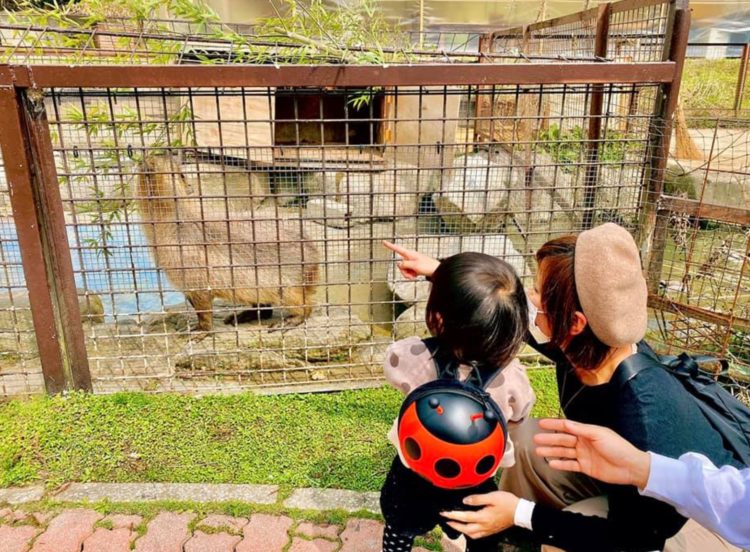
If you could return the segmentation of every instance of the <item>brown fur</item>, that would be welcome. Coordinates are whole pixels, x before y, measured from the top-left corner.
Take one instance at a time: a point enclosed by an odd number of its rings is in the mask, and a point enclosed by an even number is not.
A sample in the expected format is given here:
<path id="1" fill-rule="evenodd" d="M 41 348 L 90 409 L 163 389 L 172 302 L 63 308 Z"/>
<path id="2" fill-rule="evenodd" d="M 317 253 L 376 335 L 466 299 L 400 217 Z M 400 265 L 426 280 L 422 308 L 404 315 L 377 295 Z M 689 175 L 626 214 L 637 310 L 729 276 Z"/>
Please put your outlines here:
<path id="1" fill-rule="evenodd" d="M 275 210 L 259 209 L 252 212 L 253 220 L 229 220 L 224 211 L 217 213 L 202 209 L 201 198 L 190 195 L 184 178 L 177 163 L 169 156 L 153 156 L 145 160 L 138 180 L 136 203 L 141 216 L 143 230 L 151 246 L 157 266 L 164 270 L 172 285 L 183 292 L 198 315 L 198 331 L 209 331 L 212 327 L 212 303 L 214 298 L 223 298 L 233 303 L 258 307 L 268 305 L 285 307 L 288 313 L 283 325 L 296 326 L 311 314 L 313 293 L 318 277 L 318 251 L 304 234 L 299 221 L 280 218 Z"/>

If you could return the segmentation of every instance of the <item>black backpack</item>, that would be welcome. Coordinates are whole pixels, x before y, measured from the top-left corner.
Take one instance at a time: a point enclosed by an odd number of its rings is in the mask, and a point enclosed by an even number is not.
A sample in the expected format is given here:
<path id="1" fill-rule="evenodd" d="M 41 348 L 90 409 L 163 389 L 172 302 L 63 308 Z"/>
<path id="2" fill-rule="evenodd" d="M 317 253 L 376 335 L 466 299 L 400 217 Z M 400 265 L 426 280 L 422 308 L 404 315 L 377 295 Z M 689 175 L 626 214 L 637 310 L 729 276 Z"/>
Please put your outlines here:
<path id="1" fill-rule="evenodd" d="M 622 362 L 618 369 L 618 378 L 621 385 L 633 378 L 641 371 L 650 367 L 659 366 L 666 370 L 676 378 L 694 399 L 702 412 L 713 428 L 722 436 L 726 449 L 731 452 L 735 459 L 745 466 L 750 466 L 750 409 L 725 390 L 712 374 L 701 369 L 701 365 L 719 365 L 725 374 L 729 363 L 725 360 L 707 356 L 692 356 L 684 352 L 678 356 L 661 356 L 650 350 L 646 352 L 638 352 Z"/>

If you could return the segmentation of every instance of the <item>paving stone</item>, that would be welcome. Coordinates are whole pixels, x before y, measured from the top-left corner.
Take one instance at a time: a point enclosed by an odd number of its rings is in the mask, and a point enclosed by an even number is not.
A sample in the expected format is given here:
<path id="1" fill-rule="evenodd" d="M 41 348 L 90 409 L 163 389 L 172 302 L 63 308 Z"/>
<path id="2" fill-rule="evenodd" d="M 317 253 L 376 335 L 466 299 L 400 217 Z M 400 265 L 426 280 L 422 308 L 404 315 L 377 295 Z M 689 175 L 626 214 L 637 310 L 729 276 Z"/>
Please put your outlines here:
<path id="1" fill-rule="evenodd" d="M 132 515 L 114 514 L 105 518 L 104 522 L 105 521 L 111 522 L 113 528 L 116 529 L 122 528 L 133 529 L 139 525 L 140 525 L 142 521 L 142 517 L 138 515 Z"/>
<path id="2" fill-rule="evenodd" d="M 303 488 L 295 490 L 289 498 L 284 501 L 284 506 L 290 508 L 320 510 L 331 510 L 340 509 L 350 512 L 354 512 L 363 510 L 375 513 L 380 513 L 379 493 L 373 492 L 366 493 L 353 491 L 332 489 Z"/>
<path id="3" fill-rule="evenodd" d="M 12 516 L 13 512 L 10 508 L 0 508 L 0 522 L 4 521 L 7 517 L 8 519 Z"/>
<path id="4" fill-rule="evenodd" d="M 190 533 L 188 529 L 188 525 L 193 518 L 195 514 L 187 513 L 178 514 L 170 512 L 163 512 L 159 514 L 148 524 L 146 534 L 137 540 L 135 550 L 137 552 L 182 552 L 182 548 L 185 543 L 190 537 Z"/>
<path id="5" fill-rule="evenodd" d="M 56 495 L 57 500 L 68 501 L 95 501 L 108 500 L 114 502 L 134 502 L 164 500 L 204 502 L 218 502 L 235 501 L 259 504 L 274 504 L 277 499 L 278 486 L 269 485 L 198 484 L 182 483 L 74 483 Z"/>
<path id="6" fill-rule="evenodd" d="M 197 524 L 197 527 L 203 526 L 212 528 L 213 529 L 228 528 L 239 533 L 241 533 L 243 527 L 248 524 L 248 519 L 222 515 L 213 514 L 208 516 Z"/>
<path id="7" fill-rule="evenodd" d="M 28 487 L 16 487 L 0 489 L 0 503 L 7 503 L 12 505 L 38 501 L 42 499 L 44 495 L 44 490 L 43 486 L 30 486 Z"/>
<path id="8" fill-rule="evenodd" d="M 63 512 L 51 520 L 45 532 L 40 535 L 34 544 L 31 552 L 80 552 L 83 543 L 94 531 L 94 524 L 101 519 L 102 515 L 92 510 L 76 509 Z"/>
<path id="9" fill-rule="evenodd" d="M 295 532 L 302 535 L 312 538 L 322 537 L 330 539 L 337 539 L 338 535 L 341 530 L 341 527 L 337 525 L 320 525 L 307 522 L 302 522 L 296 527 Z"/>
<path id="10" fill-rule="evenodd" d="M 31 526 L 0 526 L 0 549 L 4 552 L 25 552 L 27 551 L 31 541 L 38 532 L 38 528 Z"/>
<path id="11" fill-rule="evenodd" d="M 345 529 L 341 535 L 342 546 L 339 552 L 380 552 L 382 543 L 383 527 L 383 523 L 373 520 L 352 519 L 348 521 Z"/>
<path id="12" fill-rule="evenodd" d="M 240 541 L 242 537 L 223 532 L 222 533 L 208 534 L 198 530 L 190 540 L 185 545 L 184 552 L 233 552 L 236 546 Z"/>
<path id="13" fill-rule="evenodd" d="M 130 552 L 130 544 L 136 535 L 128 528 L 119 528 L 111 530 L 100 527 L 89 537 L 84 542 L 82 552 Z"/>
<path id="14" fill-rule="evenodd" d="M 295 537 L 292 542 L 289 552 L 333 552 L 338 547 L 338 543 L 324 539 L 320 539 L 308 540 L 297 537 Z"/>
<path id="15" fill-rule="evenodd" d="M 35 512 L 31 515 L 35 521 L 40 525 L 46 525 L 48 521 L 52 518 L 52 514 L 45 512 Z"/>
<path id="16" fill-rule="evenodd" d="M 235 552 L 281 552 L 289 541 L 288 532 L 293 523 L 292 519 L 285 516 L 276 516 L 264 514 L 256 514 L 251 517 L 249 522 L 243 529 L 243 539 L 237 546 Z"/>
<path id="17" fill-rule="evenodd" d="M 29 513 L 22 510 L 14 510 L 11 514 L 8 521 L 18 524 L 19 523 L 32 523 L 32 517 Z"/>

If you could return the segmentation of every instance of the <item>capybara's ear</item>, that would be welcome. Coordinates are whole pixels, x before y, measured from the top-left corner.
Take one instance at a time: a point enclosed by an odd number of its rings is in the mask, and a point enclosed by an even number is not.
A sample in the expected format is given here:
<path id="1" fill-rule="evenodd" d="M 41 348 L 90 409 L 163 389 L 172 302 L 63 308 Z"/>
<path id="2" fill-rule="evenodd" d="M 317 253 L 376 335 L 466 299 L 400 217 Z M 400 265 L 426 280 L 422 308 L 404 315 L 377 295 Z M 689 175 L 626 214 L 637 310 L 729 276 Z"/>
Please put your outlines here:
<path id="1" fill-rule="evenodd" d="M 153 155 L 145 155 L 140 165 L 141 171 L 144 173 L 154 173 L 154 159 Z"/>

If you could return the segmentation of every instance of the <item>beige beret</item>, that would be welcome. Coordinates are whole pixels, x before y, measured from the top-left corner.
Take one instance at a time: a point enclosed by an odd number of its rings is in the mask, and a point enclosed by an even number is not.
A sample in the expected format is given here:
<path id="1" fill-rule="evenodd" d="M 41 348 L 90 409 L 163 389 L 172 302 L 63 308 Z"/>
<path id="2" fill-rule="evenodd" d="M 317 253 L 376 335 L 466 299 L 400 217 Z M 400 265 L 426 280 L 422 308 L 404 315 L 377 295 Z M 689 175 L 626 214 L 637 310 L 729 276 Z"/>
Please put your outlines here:
<path id="1" fill-rule="evenodd" d="M 583 311 L 594 334 L 603 343 L 612 347 L 619 347 L 639 342 L 645 335 L 647 324 L 647 286 L 642 270 L 638 249 L 632 236 L 627 230 L 613 223 L 607 223 L 579 234 L 575 247 L 574 272 L 576 288 Z"/>

